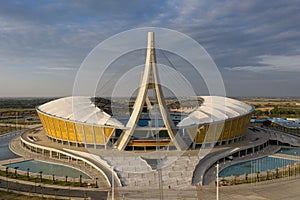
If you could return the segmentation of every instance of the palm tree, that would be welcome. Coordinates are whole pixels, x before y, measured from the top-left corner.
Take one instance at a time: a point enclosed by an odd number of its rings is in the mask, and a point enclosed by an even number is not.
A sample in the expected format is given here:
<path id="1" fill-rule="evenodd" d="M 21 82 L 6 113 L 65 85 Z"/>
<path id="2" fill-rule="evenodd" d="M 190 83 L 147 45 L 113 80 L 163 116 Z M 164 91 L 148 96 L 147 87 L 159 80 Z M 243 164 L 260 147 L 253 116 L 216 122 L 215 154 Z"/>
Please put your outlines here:
<path id="1" fill-rule="evenodd" d="M 96 177 L 95 189 L 96 188 L 98 188 L 98 183 L 97 182 L 98 178 Z"/>
<path id="2" fill-rule="evenodd" d="M 15 171 L 15 178 L 19 177 L 18 176 L 17 171 L 19 167 L 14 167 Z"/>
<path id="3" fill-rule="evenodd" d="M 40 173 L 40 182 L 43 182 L 43 178 L 42 175 L 43 171 L 38 172 Z"/>
<path id="4" fill-rule="evenodd" d="M 81 174 L 79 179 L 80 185 L 81 188 L 82 186 L 82 176 Z"/>
<path id="5" fill-rule="evenodd" d="M 248 183 L 248 174 L 246 172 L 245 177 L 246 183 Z"/>
<path id="6" fill-rule="evenodd" d="M 6 167 L 6 177 L 8 177 L 8 171 L 9 167 Z"/>
<path id="7" fill-rule="evenodd" d="M 256 175 L 257 180 L 259 183 L 259 178 L 260 172 L 258 171 L 257 170 Z"/>
<path id="8" fill-rule="evenodd" d="M 279 178 L 279 168 L 277 166 L 275 170 L 276 170 L 276 179 Z"/>
<path id="9" fill-rule="evenodd" d="M 27 180 L 29 180 L 29 173 L 30 169 L 28 167 L 27 169 Z"/>
<path id="10" fill-rule="evenodd" d="M 267 170 L 267 175 L 266 180 L 269 180 L 270 176 L 269 178 L 270 172 L 270 170 Z"/>
<path id="11" fill-rule="evenodd" d="M 239 176 L 240 175 L 235 175 L 234 178 L 234 183 L 232 184 L 237 184 L 237 179 Z"/>

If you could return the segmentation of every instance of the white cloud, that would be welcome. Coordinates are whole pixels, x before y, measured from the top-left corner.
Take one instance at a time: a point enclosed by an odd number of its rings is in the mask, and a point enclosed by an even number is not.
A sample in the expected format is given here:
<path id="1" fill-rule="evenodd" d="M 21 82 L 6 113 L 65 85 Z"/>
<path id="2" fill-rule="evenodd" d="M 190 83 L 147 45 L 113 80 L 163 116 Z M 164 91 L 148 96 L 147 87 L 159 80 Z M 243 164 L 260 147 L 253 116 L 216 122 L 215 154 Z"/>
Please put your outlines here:
<path id="1" fill-rule="evenodd" d="M 40 67 L 41 70 L 56 71 L 72 71 L 77 70 L 77 68 L 71 67 Z"/>
<path id="2" fill-rule="evenodd" d="M 259 56 L 258 59 L 260 60 L 257 65 L 249 66 L 244 66 L 226 67 L 225 69 L 232 71 L 241 71 L 262 72 L 300 72 L 300 55 L 287 56 L 283 55 L 267 55 L 263 56 Z"/>

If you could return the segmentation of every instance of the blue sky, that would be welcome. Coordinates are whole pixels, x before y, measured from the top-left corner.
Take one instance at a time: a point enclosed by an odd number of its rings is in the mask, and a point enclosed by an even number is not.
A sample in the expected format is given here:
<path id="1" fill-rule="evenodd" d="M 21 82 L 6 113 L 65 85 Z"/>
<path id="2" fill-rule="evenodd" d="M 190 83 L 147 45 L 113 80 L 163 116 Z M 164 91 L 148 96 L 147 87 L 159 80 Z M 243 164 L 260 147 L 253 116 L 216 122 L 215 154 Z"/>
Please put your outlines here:
<path id="1" fill-rule="evenodd" d="M 300 80 L 300 2 L 296 0 L 283 1 L 279 0 L 266 0 L 194 1 L 169 0 L 171 1 L 134 1 L 90 1 L 53 1 L 19 1 L 5 0 L 0 2 L 0 96 L 66 96 L 71 94 L 76 71 L 85 57 L 97 44 L 111 36 L 125 30 L 148 26 L 162 27 L 177 30 L 193 38 L 203 46 L 215 61 L 223 77 L 228 96 L 300 96 L 299 90 Z"/>

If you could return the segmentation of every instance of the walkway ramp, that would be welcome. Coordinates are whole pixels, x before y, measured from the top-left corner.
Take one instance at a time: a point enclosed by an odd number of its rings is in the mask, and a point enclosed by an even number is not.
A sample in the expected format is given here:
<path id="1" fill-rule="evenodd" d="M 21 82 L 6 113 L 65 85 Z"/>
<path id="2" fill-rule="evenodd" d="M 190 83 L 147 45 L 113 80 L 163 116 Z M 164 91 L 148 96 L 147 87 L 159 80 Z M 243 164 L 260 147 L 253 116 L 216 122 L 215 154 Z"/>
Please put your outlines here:
<path id="1" fill-rule="evenodd" d="M 25 158 L 21 157 L 19 158 L 9 159 L 0 161 L 0 165 L 6 165 L 14 163 L 22 162 L 30 160 L 34 160 L 30 158 Z"/>
<path id="2" fill-rule="evenodd" d="M 292 160 L 296 161 L 300 161 L 300 157 L 298 156 L 283 154 L 278 153 L 276 154 L 271 155 L 268 157 L 278 158 Z"/>

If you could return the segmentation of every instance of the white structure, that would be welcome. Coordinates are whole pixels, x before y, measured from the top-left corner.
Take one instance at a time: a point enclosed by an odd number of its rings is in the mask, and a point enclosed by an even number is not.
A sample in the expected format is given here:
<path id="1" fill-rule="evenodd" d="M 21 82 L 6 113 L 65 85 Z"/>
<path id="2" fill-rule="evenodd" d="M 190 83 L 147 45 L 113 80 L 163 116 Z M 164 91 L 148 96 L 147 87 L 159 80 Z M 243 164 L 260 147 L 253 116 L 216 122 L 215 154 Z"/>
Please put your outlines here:
<path id="1" fill-rule="evenodd" d="M 140 84 L 138 95 L 135 102 L 132 113 L 126 126 L 128 128 L 117 141 L 117 148 L 120 150 L 124 150 L 134 132 L 140 118 L 141 113 L 146 101 L 149 111 L 152 106 L 148 96 L 148 90 L 153 89 L 155 92 L 159 109 L 165 126 L 168 132 L 170 138 L 173 143 L 177 148 L 177 149 L 181 150 L 181 146 L 177 143 L 180 137 L 175 138 L 174 133 L 175 127 L 170 117 L 164 98 L 162 90 L 160 84 L 157 68 L 155 47 L 154 46 L 154 32 L 148 32 L 148 40 L 147 53 L 145 67 L 141 83 Z"/>

